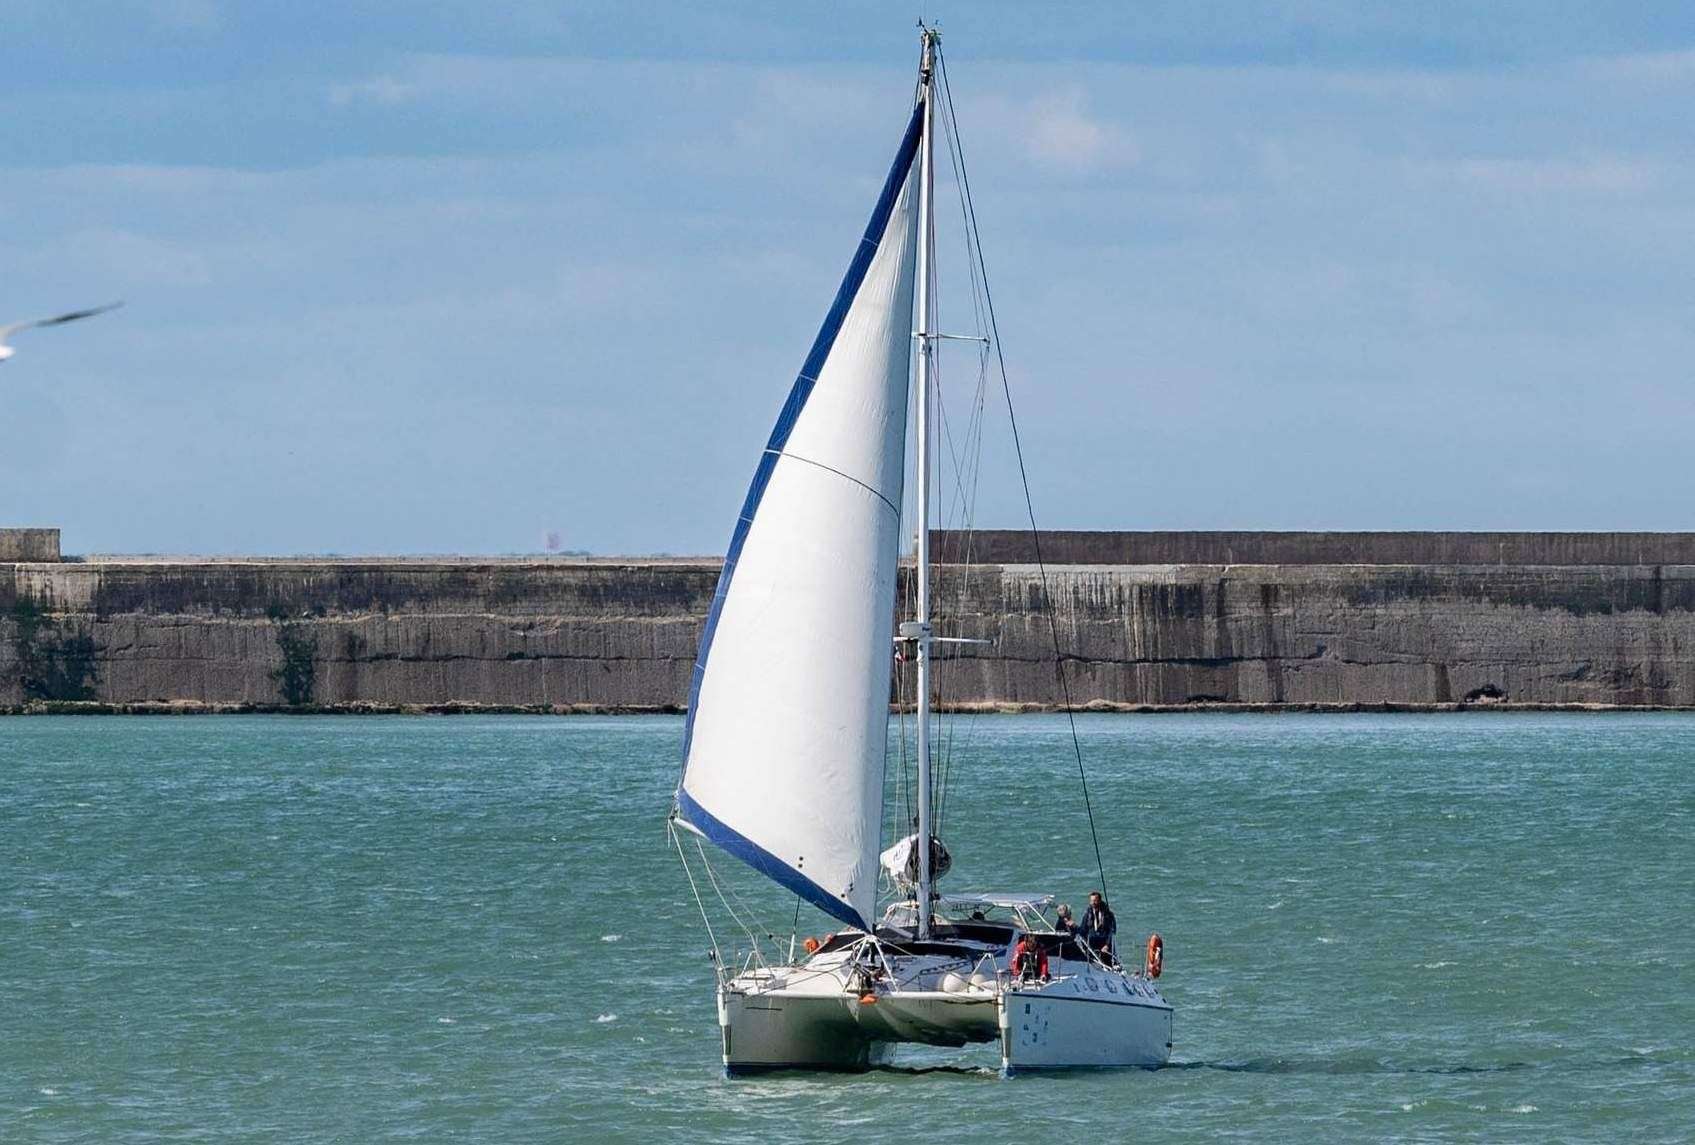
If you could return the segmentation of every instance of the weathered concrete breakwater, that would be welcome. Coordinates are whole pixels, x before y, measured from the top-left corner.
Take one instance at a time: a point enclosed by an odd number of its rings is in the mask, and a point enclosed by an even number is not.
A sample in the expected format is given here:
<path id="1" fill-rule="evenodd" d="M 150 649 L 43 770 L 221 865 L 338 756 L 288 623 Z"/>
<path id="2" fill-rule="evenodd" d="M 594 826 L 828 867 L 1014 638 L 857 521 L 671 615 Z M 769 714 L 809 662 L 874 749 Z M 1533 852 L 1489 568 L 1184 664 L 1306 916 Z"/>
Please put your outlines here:
<path id="1" fill-rule="evenodd" d="M 144 560 L 131 558 L 0 564 L 0 710 L 217 710 L 231 708 L 618 710 L 677 710 L 685 703 L 693 657 L 719 569 L 716 560 L 487 559 Z M 1127 709 L 1198 706 L 1377 707 L 1568 705 L 1695 707 L 1695 535 L 1651 534 L 1634 551 L 1691 552 L 1688 564 L 1537 563 L 1535 545 L 1519 545 L 1520 564 L 1049 564 L 1047 576 L 1073 703 Z M 1047 708 L 1060 702 L 1041 578 L 1032 563 L 939 568 L 936 599 L 945 632 L 993 640 L 992 646 L 966 646 L 937 674 L 943 704 Z M 1169 534 L 1192 546 L 1223 534 Z M 1044 554 L 1067 554 L 1058 535 Z M 1280 546 L 1290 535 L 1260 534 Z"/>
<path id="2" fill-rule="evenodd" d="M 685 696 L 700 626 L 716 581 L 718 562 L 408 560 L 108 561 L 50 564 L 0 566 L 0 705 L 71 701 L 107 704 L 388 708 L 433 705 L 556 708 L 674 708 Z"/>

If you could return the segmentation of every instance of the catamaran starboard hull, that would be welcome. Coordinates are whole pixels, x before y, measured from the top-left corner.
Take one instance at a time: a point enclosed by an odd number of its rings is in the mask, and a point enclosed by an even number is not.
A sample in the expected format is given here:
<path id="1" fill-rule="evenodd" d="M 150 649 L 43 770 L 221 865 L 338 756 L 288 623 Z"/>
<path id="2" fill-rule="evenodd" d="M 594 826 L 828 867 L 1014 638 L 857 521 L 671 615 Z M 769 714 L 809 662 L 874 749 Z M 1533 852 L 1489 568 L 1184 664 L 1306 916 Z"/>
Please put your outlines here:
<path id="1" fill-rule="evenodd" d="M 999 1006 L 1003 1074 L 1009 1075 L 1024 1071 L 1087 1068 L 1157 1068 L 1169 1062 L 1172 1039 L 1172 1008 L 1144 985 L 1151 998 L 1112 999 L 1078 992 L 1076 979 L 1042 988 L 1013 990 L 1001 995 Z"/>

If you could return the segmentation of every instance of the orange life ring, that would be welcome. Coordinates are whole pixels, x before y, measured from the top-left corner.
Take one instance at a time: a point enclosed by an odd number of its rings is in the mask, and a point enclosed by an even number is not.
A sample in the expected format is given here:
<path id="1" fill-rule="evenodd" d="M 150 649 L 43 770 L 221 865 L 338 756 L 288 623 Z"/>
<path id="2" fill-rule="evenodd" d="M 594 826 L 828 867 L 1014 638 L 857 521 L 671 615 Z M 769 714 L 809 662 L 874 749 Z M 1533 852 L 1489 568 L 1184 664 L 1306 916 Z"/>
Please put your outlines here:
<path id="1" fill-rule="evenodd" d="M 1146 965 L 1148 977 L 1155 980 L 1161 975 L 1163 966 L 1163 940 L 1159 934 L 1155 933 L 1148 938 L 1146 953 Z"/>

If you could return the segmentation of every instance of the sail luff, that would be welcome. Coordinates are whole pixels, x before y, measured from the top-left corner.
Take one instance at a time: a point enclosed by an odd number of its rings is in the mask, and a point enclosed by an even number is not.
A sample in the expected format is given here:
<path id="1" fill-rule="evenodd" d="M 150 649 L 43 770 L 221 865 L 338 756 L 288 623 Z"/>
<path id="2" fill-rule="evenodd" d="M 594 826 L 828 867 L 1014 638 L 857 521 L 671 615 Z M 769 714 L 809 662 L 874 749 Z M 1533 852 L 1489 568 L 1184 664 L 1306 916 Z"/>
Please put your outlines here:
<path id="1" fill-rule="evenodd" d="M 911 312 L 911 174 L 922 124 L 915 108 L 874 212 L 758 463 L 735 528 L 707 620 L 693 674 L 677 812 L 716 845 L 849 924 L 867 926 L 874 898 L 889 679 Z"/>
<path id="2" fill-rule="evenodd" d="M 700 686 L 725 596 L 731 583 L 735 565 L 777 459 L 808 397 L 874 254 L 877 243 L 916 152 L 922 127 L 922 105 L 915 108 L 874 212 L 834 300 L 784 404 L 752 480 L 731 539 L 709 611 L 693 671 L 685 729 L 683 756 L 686 773 Z"/>

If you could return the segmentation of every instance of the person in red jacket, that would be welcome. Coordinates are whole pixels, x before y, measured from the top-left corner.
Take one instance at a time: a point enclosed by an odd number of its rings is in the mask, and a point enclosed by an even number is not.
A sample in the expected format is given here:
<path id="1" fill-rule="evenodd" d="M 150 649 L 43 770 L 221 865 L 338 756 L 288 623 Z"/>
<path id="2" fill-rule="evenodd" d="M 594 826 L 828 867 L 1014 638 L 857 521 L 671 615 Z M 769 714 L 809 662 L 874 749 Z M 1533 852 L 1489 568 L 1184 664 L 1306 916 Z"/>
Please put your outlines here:
<path id="1" fill-rule="evenodd" d="M 1035 935 L 1025 932 L 1020 937 L 1013 950 L 1010 969 L 1014 976 L 1024 980 L 1046 980 L 1049 976 L 1048 956 L 1042 949 Z"/>

